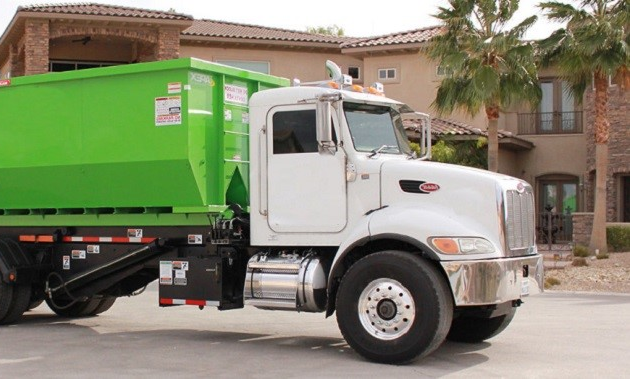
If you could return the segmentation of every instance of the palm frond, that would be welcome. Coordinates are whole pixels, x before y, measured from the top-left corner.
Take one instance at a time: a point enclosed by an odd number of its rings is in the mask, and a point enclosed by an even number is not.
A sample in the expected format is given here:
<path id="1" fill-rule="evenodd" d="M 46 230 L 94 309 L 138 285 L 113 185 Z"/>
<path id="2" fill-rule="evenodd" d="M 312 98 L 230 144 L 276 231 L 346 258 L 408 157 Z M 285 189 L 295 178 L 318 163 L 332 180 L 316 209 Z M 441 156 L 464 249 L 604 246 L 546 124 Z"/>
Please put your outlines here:
<path id="1" fill-rule="evenodd" d="M 535 24 L 538 19 L 539 18 L 535 15 L 527 18 L 517 25 L 511 29 L 508 33 L 511 37 L 521 39 L 528 30 Z"/>
<path id="2" fill-rule="evenodd" d="M 555 21 L 564 22 L 568 21 L 572 19 L 580 18 L 588 14 L 582 10 L 576 8 L 569 4 L 564 3 L 560 2 L 553 1 L 551 2 L 543 2 L 539 4 L 539 7 L 545 12 L 545 16 L 549 19 Z"/>
<path id="3" fill-rule="evenodd" d="M 450 74 L 440 85 L 436 98 L 431 106 L 441 114 L 449 113 L 460 108 L 473 116 L 487 105 L 505 107 L 515 99 L 522 99 L 535 102 L 539 100 L 536 69 L 534 58 L 534 48 L 531 43 L 525 43 L 521 39 L 524 34 L 535 22 L 538 17 L 532 16 L 519 23 L 516 27 L 506 30 L 506 26 L 518 8 L 519 0 L 449 0 L 450 7 L 440 7 L 437 17 L 444 21 L 445 33 L 432 39 L 425 52 L 429 58 L 450 69 Z"/>

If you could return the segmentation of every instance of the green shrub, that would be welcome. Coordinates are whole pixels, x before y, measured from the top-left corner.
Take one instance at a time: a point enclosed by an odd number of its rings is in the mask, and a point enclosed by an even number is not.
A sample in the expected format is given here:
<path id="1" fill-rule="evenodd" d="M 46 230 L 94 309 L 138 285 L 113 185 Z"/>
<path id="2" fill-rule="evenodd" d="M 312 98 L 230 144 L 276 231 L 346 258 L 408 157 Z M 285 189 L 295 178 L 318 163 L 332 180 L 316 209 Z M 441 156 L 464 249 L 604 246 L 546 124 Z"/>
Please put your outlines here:
<path id="1" fill-rule="evenodd" d="M 609 247 L 609 250 L 619 252 L 626 251 L 630 251 L 630 227 L 624 226 L 608 226 L 606 231 L 607 233 L 607 239 Z"/>
<path id="2" fill-rule="evenodd" d="M 558 278 L 550 277 L 546 277 L 544 285 L 545 289 L 548 289 L 554 286 L 559 285 L 561 284 L 560 280 L 556 279 Z"/>
<path id="3" fill-rule="evenodd" d="M 599 253 L 601 254 L 597 254 L 596 257 L 598 260 L 603 259 L 608 259 L 609 257 L 610 256 L 606 253 Z"/>
<path id="4" fill-rule="evenodd" d="M 573 255 L 576 257 L 588 257 L 590 254 L 589 250 L 587 247 L 580 245 L 576 245 L 573 249 Z"/>
<path id="5" fill-rule="evenodd" d="M 588 266 L 588 262 L 587 262 L 586 258 L 580 257 L 578 257 L 573 259 L 572 264 L 573 266 L 580 267 Z"/>

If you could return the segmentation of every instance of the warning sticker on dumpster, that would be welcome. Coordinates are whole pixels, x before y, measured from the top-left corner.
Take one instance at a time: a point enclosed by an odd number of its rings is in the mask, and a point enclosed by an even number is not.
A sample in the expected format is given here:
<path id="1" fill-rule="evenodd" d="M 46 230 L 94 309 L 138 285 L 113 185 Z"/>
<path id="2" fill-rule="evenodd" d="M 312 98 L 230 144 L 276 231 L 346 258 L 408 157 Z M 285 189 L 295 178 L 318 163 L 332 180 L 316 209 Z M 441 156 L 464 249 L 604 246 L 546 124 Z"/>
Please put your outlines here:
<path id="1" fill-rule="evenodd" d="M 66 255 L 65 254 L 62 258 L 63 264 L 63 269 L 66 270 L 70 270 L 70 256 Z"/>
<path id="2" fill-rule="evenodd" d="M 247 88 L 228 84 L 224 84 L 224 98 L 225 102 L 237 104 L 248 105 L 248 92 Z"/>
<path id="3" fill-rule="evenodd" d="M 173 266 L 171 261 L 160 261 L 160 285 L 172 285 L 173 283 Z"/>
<path id="4" fill-rule="evenodd" d="M 86 259 L 86 250 L 72 250 L 71 255 L 72 253 L 72 259 Z"/>
<path id="5" fill-rule="evenodd" d="M 173 83 L 168 83 L 167 86 L 168 93 L 171 94 L 181 93 L 182 89 L 182 83 L 180 82 L 175 82 Z"/>
<path id="6" fill-rule="evenodd" d="M 185 261 L 174 261 L 173 260 L 172 265 L 173 270 L 177 270 L 188 271 L 189 266 L 189 262 Z"/>
<path id="7" fill-rule="evenodd" d="M 182 107 L 181 96 L 170 96 L 166 97 L 160 97 L 155 99 L 155 126 L 176 125 L 180 125 L 182 122 Z"/>

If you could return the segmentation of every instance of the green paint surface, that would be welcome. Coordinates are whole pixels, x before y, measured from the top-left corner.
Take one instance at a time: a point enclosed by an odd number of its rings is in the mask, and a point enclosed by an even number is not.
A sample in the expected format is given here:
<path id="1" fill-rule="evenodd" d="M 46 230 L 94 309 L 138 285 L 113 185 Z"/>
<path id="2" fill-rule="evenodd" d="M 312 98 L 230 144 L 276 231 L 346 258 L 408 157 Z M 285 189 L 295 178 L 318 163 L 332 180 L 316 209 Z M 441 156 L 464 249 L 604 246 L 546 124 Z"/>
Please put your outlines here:
<path id="1" fill-rule="evenodd" d="M 289 80 L 186 58 L 176 60 L 13 78 L 9 86 L 0 87 L 0 106 L 3 114 L 0 126 L 0 225 L 10 226 L 69 225 L 123 225 L 136 223 L 141 219 L 149 225 L 186 225 L 208 219 L 204 214 L 222 212 L 230 201 L 238 203 L 244 208 L 248 207 L 249 172 L 247 162 L 249 158 L 248 143 L 249 121 L 248 98 L 259 89 L 287 86 Z"/>

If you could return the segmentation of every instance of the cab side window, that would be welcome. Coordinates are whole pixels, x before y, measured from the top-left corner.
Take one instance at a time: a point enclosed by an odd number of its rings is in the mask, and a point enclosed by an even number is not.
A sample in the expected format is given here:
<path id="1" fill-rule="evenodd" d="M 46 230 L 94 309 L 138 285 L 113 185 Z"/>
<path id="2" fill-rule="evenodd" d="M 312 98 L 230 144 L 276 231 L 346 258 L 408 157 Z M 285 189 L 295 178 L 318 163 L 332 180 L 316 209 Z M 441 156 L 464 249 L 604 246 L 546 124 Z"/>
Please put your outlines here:
<path id="1" fill-rule="evenodd" d="M 315 110 L 298 110 L 296 111 L 290 111 L 278 112 L 273 115 L 273 154 L 315 153 L 319 152 L 316 137 L 316 115 Z"/>

